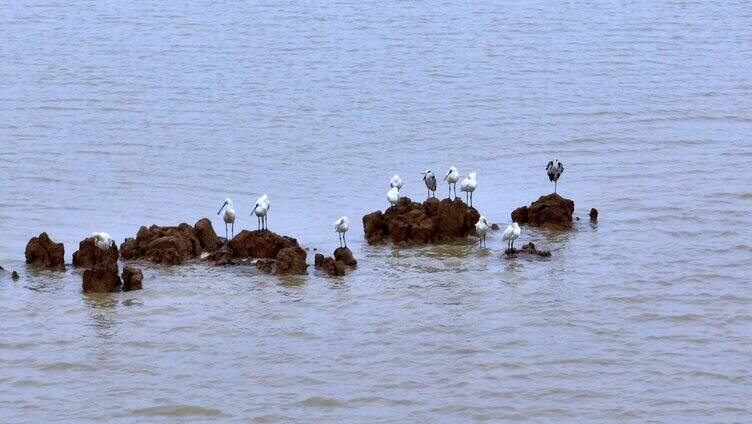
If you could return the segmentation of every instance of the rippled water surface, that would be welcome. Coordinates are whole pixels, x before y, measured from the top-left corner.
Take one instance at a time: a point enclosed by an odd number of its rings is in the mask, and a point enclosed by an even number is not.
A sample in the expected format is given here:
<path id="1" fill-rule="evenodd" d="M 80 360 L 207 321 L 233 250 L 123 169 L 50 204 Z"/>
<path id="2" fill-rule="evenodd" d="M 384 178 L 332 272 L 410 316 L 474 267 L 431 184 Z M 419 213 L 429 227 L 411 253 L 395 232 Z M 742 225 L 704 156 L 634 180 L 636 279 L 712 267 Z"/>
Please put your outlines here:
<path id="1" fill-rule="evenodd" d="M 362 421 L 742 422 L 752 420 L 752 226 L 752 30 L 752 6 L 747 2 L 509 2 L 490 4 L 443 2 L 331 2 L 327 4 L 280 2 L 41 2 L 5 5 L 0 16 L 0 152 L 0 281 L 0 409 L 3 422 L 34 421 Z M 67 260 L 85 235 L 104 229 L 120 241 L 143 225 L 189 223 L 208 215 L 221 228 L 216 212 L 225 196 L 235 200 L 239 228 L 255 227 L 249 204 L 264 191 L 272 197 L 269 229 L 296 237 L 305 248 L 330 252 L 338 243 L 330 223 L 344 213 L 353 221 L 348 241 L 361 265 L 344 278 L 328 278 L 311 269 L 309 276 L 284 278 L 262 275 L 253 267 L 210 268 L 201 263 L 172 268 L 144 265 L 145 290 L 105 296 L 82 295 L 80 270 L 56 274 L 29 269 L 22 263 L 25 241 L 42 231 L 65 243 Z M 495 232 L 484 251 L 469 241 L 412 249 L 365 245 L 360 217 L 385 206 L 388 177 L 397 172 L 406 180 L 405 193 L 417 200 L 425 196 L 418 171 L 458 165 L 461 173 L 479 172 L 476 207 L 492 221 L 506 226 L 513 209 L 553 190 L 542 169 L 557 154 L 566 166 L 559 192 L 575 201 L 578 220 L 572 232 L 556 233 L 523 228 L 522 243 L 531 240 L 552 250 L 550 260 L 501 259 L 504 243 Z M 600 222 L 590 225 L 586 216 L 591 206 L 600 209 Z M 22 276 L 13 283 L 11 268 Z"/>

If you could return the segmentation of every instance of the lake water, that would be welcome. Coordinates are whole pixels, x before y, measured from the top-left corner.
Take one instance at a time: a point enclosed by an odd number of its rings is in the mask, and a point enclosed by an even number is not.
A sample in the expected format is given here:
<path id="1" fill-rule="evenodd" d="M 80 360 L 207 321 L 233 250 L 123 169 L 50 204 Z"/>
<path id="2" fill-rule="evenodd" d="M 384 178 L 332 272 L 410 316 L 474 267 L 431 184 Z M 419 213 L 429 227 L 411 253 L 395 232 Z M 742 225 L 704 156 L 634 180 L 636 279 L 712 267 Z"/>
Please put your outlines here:
<path id="1" fill-rule="evenodd" d="M 0 37 L 0 262 L 8 271 L 0 273 L 0 408 L 2 422 L 81 421 L 335 421 L 740 422 L 752 420 L 752 183 L 752 3 L 740 1 L 696 2 L 386 2 L 346 1 L 303 5 L 292 2 L 40 2 L 3 6 Z M 331 252 L 339 243 L 330 223 L 345 213 L 352 221 L 348 242 L 361 264 L 344 278 L 328 278 L 311 269 L 308 276 L 284 278 L 262 275 L 252 266 L 213 268 L 201 263 L 171 268 L 144 266 L 145 290 L 104 296 L 82 295 L 80 270 L 57 274 L 29 269 L 22 263 L 26 241 L 43 230 L 65 245 L 68 262 L 79 241 L 93 231 L 107 231 L 120 242 L 143 225 L 189 223 L 208 215 L 223 234 L 217 211 L 225 197 L 232 197 L 239 215 L 235 229 L 256 227 L 250 204 L 263 192 L 272 198 L 269 229 L 296 237 L 305 248 Z M 479 250 L 474 239 L 449 245 L 412 248 L 365 245 L 361 216 L 385 206 L 389 177 L 398 172 L 405 181 L 404 193 L 418 201 L 426 195 L 418 172 L 429 167 L 442 175 L 453 164 L 463 173 L 478 171 L 475 206 L 492 221 L 506 226 L 512 210 L 552 191 L 543 167 L 556 155 L 565 165 L 558 192 L 575 201 L 577 221 L 572 232 L 556 233 L 524 228 L 518 245 L 531 240 L 553 252 L 550 260 L 503 259 L 499 232 L 488 237 L 489 250 Z M 587 222 L 591 206 L 601 211 L 598 224 Z M 13 283 L 8 272 L 14 268 L 22 277 Z"/>

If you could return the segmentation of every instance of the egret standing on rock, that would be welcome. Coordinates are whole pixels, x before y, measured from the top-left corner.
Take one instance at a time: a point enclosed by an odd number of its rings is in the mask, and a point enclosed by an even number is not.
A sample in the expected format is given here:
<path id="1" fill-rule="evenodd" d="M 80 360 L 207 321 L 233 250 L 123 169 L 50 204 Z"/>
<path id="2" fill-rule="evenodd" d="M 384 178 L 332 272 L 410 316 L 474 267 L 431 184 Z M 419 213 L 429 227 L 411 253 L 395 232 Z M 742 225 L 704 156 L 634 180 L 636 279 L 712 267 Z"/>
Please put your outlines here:
<path id="1" fill-rule="evenodd" d="M 98 247 L 102 250 L 107 250 L 111 247 L 114 242 L 110 235 L 105 232 L 95 232 L 91 234 L 91 237 L 95 239 L 95 243 L 97 247 Z"/>
<path id="2" fill-rule="evenodd" d="M 228 235 L 228 224 L 231 224 L 232 230 L 232 235 L 234 238 L 234 222 L 236 217 L 236 213 L 234 209 L 233 210 L 233 205 L 231 199 L 227 198 L 217 214 L 218 216 L 224 209 L 223 220 L 225 224 L 226 234 L 225 238 L 229 240 Z"/>
<path id="3" fill-rule="evenodd" d="M 480 243 L 481 247 L 486 247 L 486 236 L 490 228 L 490 227 L 485 217 L 481 215 L 478 221 L 475 225 L 475 229 L 480 239 Z"/>
<path id="4" fill-rule="evenodd" d="M 399 202 L 400 196 L 399 190 L 397 187 L 393 187 L 387 192 L 387 196 L 386 194 L 388 200 L 391 205 L 395 205 Z"/>
<path id="5" fill-rule="evenodd" d="M 472 208 L 473 193 L 476 188 L 478 183 L 476 177 L 477 174 L 475 172 L 471 172 L 468 177 L 463 180 L 461 184 L 461 191 L 466 193 L 466 200 Z"/>
<path id="6" fill-rule="evenodd" d="M 546 171 L 548 175 L 549 179 L 555 183 L 555 194 L 557 191 L 557 182 L 564 170 L 563 164 L 557 160 L 558 158 L 553 159 L 555 160 L 549 162 L 546 167 Z"/>
<path id="7" fill-rule="evenodd" d="M 401 190 L 402 186 L 403 185 L 402 180 L 399 176 L 400 175 L 395 174 L 391 179 L 390 182 L 390 187 L 392 188 L 396 188 L 397 190 Z"/>
<path id="8" fill-rule="evenodd" d="M 429 199 L 431 197 L 431 193 L 433 193 L 433 197 L 435 197 L 435 191 L 437 187 L 437 181 L 435 176 L 432 171 L 429 170 L 422 173 L 424 182 L 429 191 L 428 194 Z"/>
<path id="9" fill-rule="evenodd" d="M 508 226 L 505 230 L 502 235 L 502 240 L 510 242 L 508 243 L 509 249 L 513 249 L 513 244 L 515 240 L 519 237 L 521 233 L 521 229 L 516 221 Z"/>
<path id="10" fill-rule="evenodd" d="M 448 171 L 444 178 L 444 180 L 448 182 L 449 190 L 449 198 L 451 199 L 452 188 L 452 184 L 454 184 L 454 193 L 456 199 L 456 184 L 459 179 L 459 172 L 455 166 L 451 166 Z"/>
<path id="11" fill-rule="evenodd" d="M 339 233 L 340 239 L 340 247 L 344 247 L 347 248 L 346 242 L 345 235 L 349 228 L 349 222 L 347 216 L 343 216 L 336 221 L 333 226 L 335 231 Z"/>
<path id="12" fill-rule="evenodd" d="M 270 201 L 268 196 L 265 194 L 257 199 L 255 206 L 252 212 L 257 216 L 258 222 L 258 226 L 259 230 L 264 229 L 268 229 L 267 222 L 267 213 L 270 207 Z"/>

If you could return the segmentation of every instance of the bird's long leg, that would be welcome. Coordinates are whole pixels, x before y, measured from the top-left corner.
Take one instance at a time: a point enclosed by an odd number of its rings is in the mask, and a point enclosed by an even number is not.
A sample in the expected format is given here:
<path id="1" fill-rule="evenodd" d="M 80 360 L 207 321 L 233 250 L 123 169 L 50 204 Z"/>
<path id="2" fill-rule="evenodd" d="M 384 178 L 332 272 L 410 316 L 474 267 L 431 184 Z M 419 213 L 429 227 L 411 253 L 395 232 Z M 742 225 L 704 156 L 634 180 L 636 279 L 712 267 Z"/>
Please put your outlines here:
<path id="1" fill-rule="evenodd" d="M 342 233 L 344 245 L 345 248 L 347 248 L 346 239 L 346 233 Z"/>
<path id="2" fill-rule="evenodd" d="M 448 196 L 449 199 L 451 199 L 451 183 L 449 183 L 448 186 L 449 191 Z"/>
<path id="3" fill-rule="evenodd" d="M 231 234 L 234 239 L 234 220 L 231 225 Z"/>
<path id="4" fill-rule="evenodd" d="M 475 192 L 470 192 L 470 205 L 472 208 L 473 204 L 473 193 Z"/>
<path id="5" fill-rule="evenodd" d="M 228 237 L 228 227 L 226 222 L 225 221 L 226 236 L 225 238 L 227 239 Z"/>
<path id="6" fill-rule="evenodd" d="M 260 230 L 261 228 L 261 223 L 260 219 L 261 219 L 258 215 L 257 217 L 257 230 Z"/>
<path id="7" fill-rule="evenodd" d="M 556 179 L 555 184 L 555 195 L 557 192 L 557 185 L 558 181 Z"/>

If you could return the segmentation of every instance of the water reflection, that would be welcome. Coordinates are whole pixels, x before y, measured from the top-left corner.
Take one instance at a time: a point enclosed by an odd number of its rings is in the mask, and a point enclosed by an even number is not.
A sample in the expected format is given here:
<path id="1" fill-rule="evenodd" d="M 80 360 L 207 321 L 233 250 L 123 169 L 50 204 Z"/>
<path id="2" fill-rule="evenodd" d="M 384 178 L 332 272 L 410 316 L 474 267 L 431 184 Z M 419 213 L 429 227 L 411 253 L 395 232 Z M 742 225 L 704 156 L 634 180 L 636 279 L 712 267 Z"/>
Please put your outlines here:
<path id="1" fill-rule="evenodd" d="M 82 298 L 84 305 L 88 307 L 87 313 L 91 322 L 91 326 L 95 329 L 98 337 L 105 339 L 110 339 L 115 335 L 116 315 L 118 300 L 118 294 L 102 293 L 83 293 Z"/>

